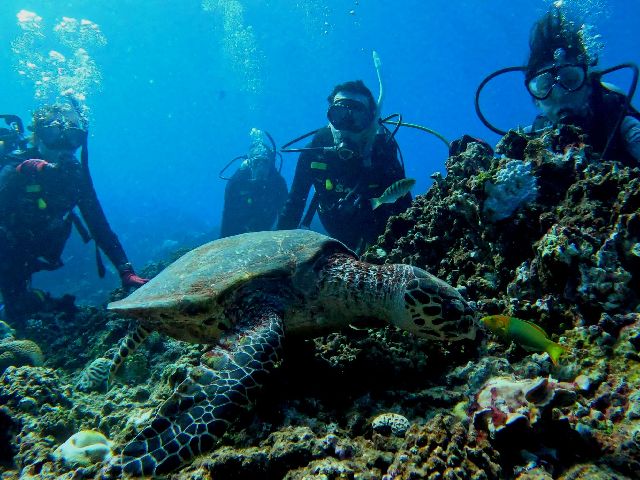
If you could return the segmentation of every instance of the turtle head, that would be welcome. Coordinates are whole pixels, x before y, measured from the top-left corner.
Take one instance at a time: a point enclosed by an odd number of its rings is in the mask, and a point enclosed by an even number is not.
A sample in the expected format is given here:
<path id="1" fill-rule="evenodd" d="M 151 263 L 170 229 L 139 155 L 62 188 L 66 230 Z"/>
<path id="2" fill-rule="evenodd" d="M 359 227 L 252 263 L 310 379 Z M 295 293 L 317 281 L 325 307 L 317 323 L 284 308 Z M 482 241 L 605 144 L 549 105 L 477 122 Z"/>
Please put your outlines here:
<path id="1" fill-rule="evenodd" d="M 410 267 L 413 271 L 405 285 L 403 295 L 403 306 L 393 320 L 395 325 L 420 337 L 442 341 L 469 340 L 475 339 L 476 329 L 473 310 L 456 289 L 440 279 L 417 267 Z"/>

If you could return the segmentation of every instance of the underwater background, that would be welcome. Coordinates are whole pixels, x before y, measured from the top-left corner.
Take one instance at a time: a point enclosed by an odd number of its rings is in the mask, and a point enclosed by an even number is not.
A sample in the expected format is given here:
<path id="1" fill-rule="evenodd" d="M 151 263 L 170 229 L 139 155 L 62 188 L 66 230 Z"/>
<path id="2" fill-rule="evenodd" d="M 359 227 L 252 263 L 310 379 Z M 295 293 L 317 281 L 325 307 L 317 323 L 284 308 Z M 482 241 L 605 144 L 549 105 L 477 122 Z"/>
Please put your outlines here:
<path id="1" fill-rule="evenodd" d="M 470 134 L 489 141 L 497 155 L 476 141 L 451 156 L 436 137 L 406 128 L 398 133 L 408 176 L 418 179 L 410 209 L 388 220 L 384 233 L 361 257 L 373 269 L 393 263 L 423 267 L 462 295 L 483 326 L 475 339 L 450 343 L 420 338 L 392 326 L 351 324 L 333 332 L 308 331 L 282 339 L 277 331 L 265 340 L 252 329 L 231 330 L 216 347 L 173 339 L 181 317 L 173 316 L 152 335 L 103 305 L 126 295 L 113 271 L 99 280 L 92 245 L 83 245 L 75 233 L 64 253 L 65 268 L 35 275 L 34 286 L 59 294 L 76 294 L 80 307 L 63 301 L 12 325 L 0 320 L 0 480 L 108 478 L 125 463 L 136 472 L 137 453 L 162 437 L 162 449 L 181 450 L 162 465 L 174 480 L 406 480 L 419 478 L 467 480 L 628 480 L 640 474 L 640 166 L 600 156 L 576 127 L 563 125 L 531 138 L 515 128 L 530 123 L 536 113 L 518 74 L 506 75 L 487 85 L 481 100 L 483 112 L 498 128 L 511 129 L 502 139 L 489 131 L 474 114 L 474 93 L 484 77 L 499 69 L 524 63 L 531 24 L 549 8 L 550 1 L 307 1 L 303 2 L 218 0 L 81 2 L 0 0 L 1 113 L 18 113 L 28 125 L 34 108 L 71 92 L 88 108 L 90 165 L 96 190 L 109 220 L 141 277 L 154 277 L 182 250 L 218 237 L 225 184 L 218 173 L 233 158 L 247 151 L 252 126 L 270 131 L 279 146 L 326 123 L 326 97 L 336 83 L 360 78 L 378 95 L 372 49 L 383 59 L 384 115 L 400 112 L 404 120 L 433 128 L 451 140 Z M 638 1 L 558 1 L 583 30 L 590 52 L 600 57 L 599 68 L 639 61 Z M 237 397 L 220 388 L 224 374 L 243 378 L 238 387 L 260 382 L 270 372 L 259 393 L 248 385 L 246 399 L 256 404 L 238 413 Z M 281 350 L 282 360 L 256 362 L 263 371 L 244 376 L 245 352 L 258 354 Z M 201 436 L 196 458 L 184 450 L 191 431 L 206 426 L 217 437 Z M 627 90 L 632 82 L 628 70 L 605 79 Z M 283 174 L 290 183 L 297 157 L 285 154 Z M 220 414 L 217 421 L 190 422 L 204 412 Z M 259 297 L 248 296 L 256 312 L 263 309 Z"/>
<path id="2" fill-rule="evenodd" d="M 502 0 L 480 1 L 256 0 L 120 0 L 116 2 L 31 0 L 1 0 L 0 12 L 1 113 L 19 114 L 27 125 L 35 107 L 70 89 L 86 98 L 90 119 L 90 166 L 96 190 L 109 220 L 137 270 L 150 261 L 162 260 L 179 247 L 199 244 L 218 236 L 225 183 L 217 174 L 230 159 L 246 152 L 252 126 L 270 131 L 279 146 L 301 134 L 326 124 L 326 97 L 336 83 L 362 78 L 377 98 L 378 86 L 371 55 L 374 48 L 382 58 L 385 95 L 383 114 L 401 113 L 404 120 L 433 128 L 451 140 L 467 132 L 495 144 L 499 138 L 482 125 L 474 113 L 474 92 L 485 76 L 500 68 L 525 62 L 530 26 L 548 8 L 549 1 Z M 640 3 L 633 1 L 564 1 L 578 21 L 587 25 L 602 68 L 629 61 L 640 62 Z M 103 281 L 97 277 L 93 248 L 82 244 L 75 231 L 63 257 L 65 268 L 34 275 L 34 285 L 56 294 L 73 293 L 80 303 L 102 303 L 120 282 L 112 270 Z M 482 107 L 487 118 L 502 129 L 528 124 L 536 113 L 517 73 L 492 82 L 483 92 Z M 444 170 L 447 148 L 435 137 L 406 128 L 398 134 L 408 176 L 418 179 L 414 194 L 424 193 L 431 183 L 430 174 Z M 290 184 L 298 155 L 285 153 L 283 174 Z M 610 79 L 626 90 L 630 75 L 623 73 Z M 58 51 L 64 58 L 49 54 Z"/>

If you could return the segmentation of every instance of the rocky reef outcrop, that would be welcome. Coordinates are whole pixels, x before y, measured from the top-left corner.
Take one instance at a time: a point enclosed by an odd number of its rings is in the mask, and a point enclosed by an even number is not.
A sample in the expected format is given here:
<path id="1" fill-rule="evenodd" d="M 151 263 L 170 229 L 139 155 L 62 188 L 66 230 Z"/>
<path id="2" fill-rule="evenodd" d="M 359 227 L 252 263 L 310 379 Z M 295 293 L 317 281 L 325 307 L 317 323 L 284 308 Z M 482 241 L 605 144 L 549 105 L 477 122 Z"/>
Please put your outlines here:
<path id="1" fill-rule="evenodd" d="M 402 262 L 422 267 L 458 288 L 481 315 L 507 314 L 541 325 L 567 352 L 555 366 L 546 353 L 533 353 L 498 340 L 487 332 L 469 345 L 435 345 L 389 327 L 352 326 L 325 336 L 286 344 L 285 360 L 275 373 L 254 408 L 207 453 L 171 476 L 177 479 L 385 479 L 615 479 L 634 478 L 640 470 L 640 325 L 638 279 L 640 272 L 640 168 L 602 159 L 593 153 L 578 130 L 565 126 L 533 139 L 513 130 L 500 141 L 494 157 L 482 144 L 470 143 L 465 151 L 448 159 L 446 176 L 434 175 L 434 184 L 404 213 L 390 219 L 385 234 L 363 255 L 368 262 Z M 125 363 L 108 393 L 81 393 L 74 387 L 81 369 L 127 332 L 128 322 L 98 307 L 84 307 L 64 312 L 43 312 L 0 336 L 30 339 L 42 348 L 44 366 L 10 364 L 0 378 L 0 471 L 4 478 L 94 478 L 99 465 L 71 467 L 53 454 L 74 433 L 89 429 L 103 433 L 117 449 L 137 432 L 206 350 L 206 346 L 190 345 L 155 334 Z M 159 271 L 164 265 L 155 263 L 148 274 Z"/>

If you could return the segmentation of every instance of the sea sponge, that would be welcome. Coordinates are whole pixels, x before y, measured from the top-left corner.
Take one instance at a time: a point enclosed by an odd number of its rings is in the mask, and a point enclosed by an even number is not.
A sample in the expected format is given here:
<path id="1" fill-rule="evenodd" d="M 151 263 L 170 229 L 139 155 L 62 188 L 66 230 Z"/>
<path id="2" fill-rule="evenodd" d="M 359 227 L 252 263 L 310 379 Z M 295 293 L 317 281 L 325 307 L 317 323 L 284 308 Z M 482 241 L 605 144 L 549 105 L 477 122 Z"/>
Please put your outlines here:
<path id="1" fill-rule="evenodd" d="M 42 352 L 36 343 L 30 340 L 13 340 L 0 343 L 0 373 L 4 371 L 8 366 L 23 366 L 27 365 L 36 366 L 42 366 L 44 360 Z"/>
<path id="2" fill-rule="evenodd" d="M 536 199 L 538 190 L 536 178 L 531 172 L 531 164 L 518 160 L 509 160 L 497 173 L 495 182 L 485 182 L 485 189 L 488 195 L 484 205 L 484 213 L 489 221 L 495 222 L 510 217 L 519 207 Z"/>
<path id="3" fill-rule="evenodd" d="M 102 433 L 92 430 L 83 430 L 71 436 L 71 437 L 54 451 L 53 457 L 58 460 L 62 460 L 69 465 L 81 465 L 85 466 L 108 460 L 112 456 L 111 443 Z"/>

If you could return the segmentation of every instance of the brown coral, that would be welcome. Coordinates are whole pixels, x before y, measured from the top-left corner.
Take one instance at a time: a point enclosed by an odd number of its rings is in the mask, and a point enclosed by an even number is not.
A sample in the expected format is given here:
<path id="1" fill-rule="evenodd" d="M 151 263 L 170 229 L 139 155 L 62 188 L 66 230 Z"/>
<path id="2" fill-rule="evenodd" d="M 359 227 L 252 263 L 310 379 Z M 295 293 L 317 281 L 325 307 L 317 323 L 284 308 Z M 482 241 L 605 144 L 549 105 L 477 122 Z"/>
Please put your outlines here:
<path id="1" fill-rule="evenodd" d="M 443 478 L 450 479 L 494 479 L 501 478 L 501 470 L 498 453 L 492 448 L 486 439 L 468 431 L 465 425 L 456 417 L 439 414 L 421 427 L 411 427 L 407 433 L 407 438 L 403 449 L 396 454 L 394 461 L 383 478 L 389 480 L 414 479 L 418 478 L 431 479 Z"/>
<path id="2" fill-rule="evenodd" d="M 30 340 L 11 340 L 0 343 L 0 373 L 4 371 L 8 366 L 23 366 L 27 365 L 36 366 L 41 366 L 44 361 L 43 355 L 38 345 L 34 342 Z"/>

